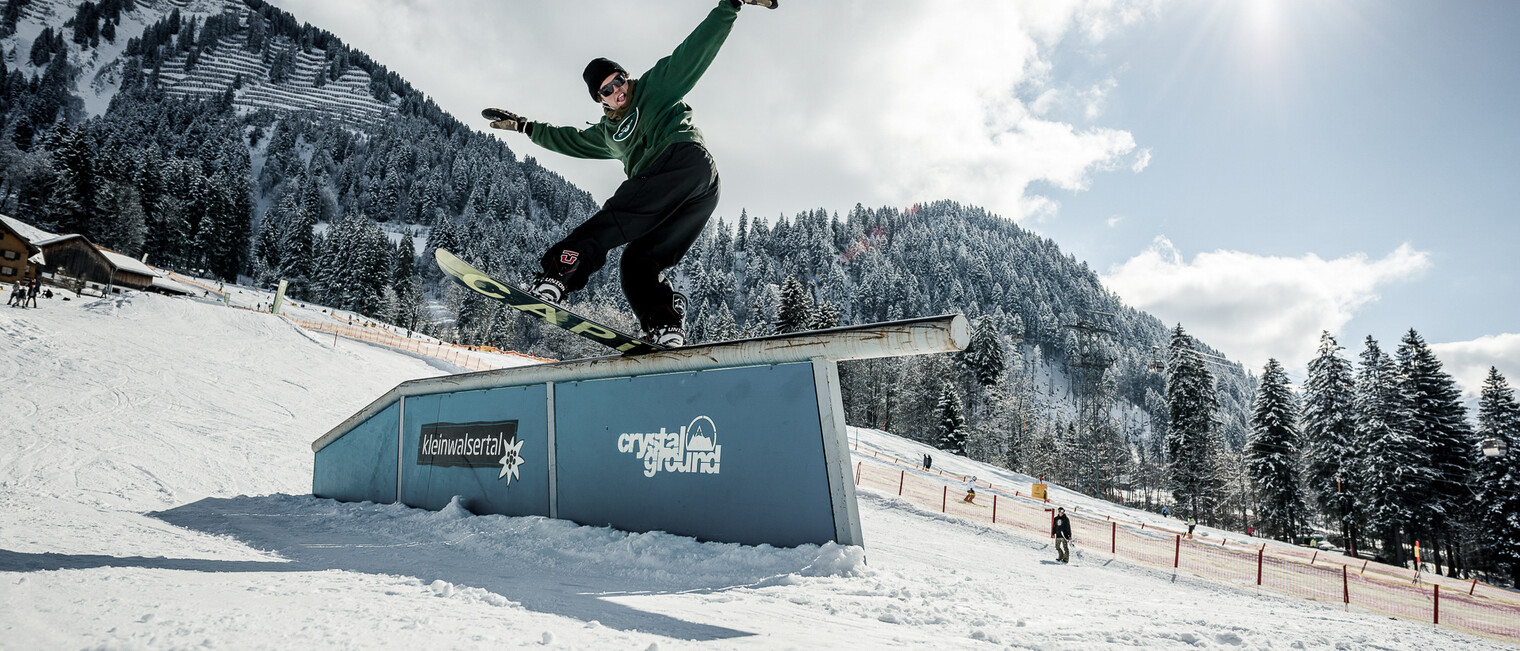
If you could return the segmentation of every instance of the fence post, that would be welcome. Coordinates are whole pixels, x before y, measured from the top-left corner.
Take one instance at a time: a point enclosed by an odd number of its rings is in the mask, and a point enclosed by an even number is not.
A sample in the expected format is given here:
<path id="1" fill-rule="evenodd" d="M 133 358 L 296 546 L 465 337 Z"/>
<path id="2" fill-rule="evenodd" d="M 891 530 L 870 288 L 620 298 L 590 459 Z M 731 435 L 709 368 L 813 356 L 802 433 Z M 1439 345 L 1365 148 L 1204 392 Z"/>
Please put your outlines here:
<path id="1" fill-rule="evenodd" d="M 992 521 L 995 525 L 997 521 L 997 500 L 998 496 L 995 492 L 993 496 L 992 513 Z"/>
<path id="2" fill-rule="evenodd" d="M 1347 566 L 1343 564 L 1343 598 L 1346 605 L 1346 609 L 1349 610 L 1349 583 Z"/>
<path id="3" fill-rule="evenodd" d="M 948 485 L 943 487 L 942 502 L 942 513 L 947 512 L 948 492 Z"/>
<path id="4" fill-rule="evenodd" d="M 1258 564 L 1257 585 L 1261 586 L 1263 582 L 1263 573 L 1264 557 L 1265 543 L 1258 551 Z"/>
<path id="5" fill-rule="evenodd" d="M 1437 625 L 1440 623 L 1439 618 L 1439 600 L 1440 584 L 1434 584 L 1433 618 L 1433 624 Z"/>
<path id="6" fill-rule="evenodd" d="M 1364 559 L 1364 563 L 1359 573 L 1364 575 L 1367 565 L 1370 561 L 1370 559 Z"/>
<path id="7" fill-rule="evenodd" d="M 1470 587 L 1469 596 L 1473 595 L 1478 579 L 1474 578 L 1472 582 L 1472 586 Z"/>
<path id="8" fill-rule="evenodd" d="M 1177 534 L 1175 540 L 1174 567 L 1175 570 L 1180 567 L 1180 548 L 1181 534 Z"/>
<path id="9" fill-rule="evenodd" d="M 1111 522 L 1111 554 L 1116 554 L 1117 522 Z"/>
<path id="10" fill-rule="evenodd" d="M 903 493 L 904 484 L 905 480 L 905 470 L 900 470 L 900 476 L 899 491 L 898 495 L 901 496 Z"/>
<path id="11" fill-rule="evenodd" d="M 855 475 L 855 484 L 858 486 L 861 480 L 861 462 L 857 461 L 857 467 Z"/>
<path id="12" fill-rule="evenodd" d="M 1312 558 L 1311 559 L 1310 565 L 1313 565 L 1314 563 L 1317 559 L 1318 550 L 1316 549 Z"/>

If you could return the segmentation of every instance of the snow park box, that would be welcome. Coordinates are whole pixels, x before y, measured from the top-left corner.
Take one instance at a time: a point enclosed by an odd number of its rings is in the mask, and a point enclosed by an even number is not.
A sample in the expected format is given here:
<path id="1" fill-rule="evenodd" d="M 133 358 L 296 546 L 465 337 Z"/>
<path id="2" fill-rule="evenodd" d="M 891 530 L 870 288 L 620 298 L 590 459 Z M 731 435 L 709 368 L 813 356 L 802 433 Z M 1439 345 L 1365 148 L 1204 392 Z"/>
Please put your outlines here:
<path id="1" fill-rule="evenodd" d="M 961 350 L 968 337 L 964 316 L 948 316 L 686 348 L 645 355 L 598 358 L 409 381 L 397 387 L 316 441 L 312 492 L 320 498 L 391 503 L 438 510 L 457 496 L 475 514 L 537 515 L 636 532 L 659 530 L 709 541 L 792 546 L 830 542 L 862 546 L 836 360 Z"/>

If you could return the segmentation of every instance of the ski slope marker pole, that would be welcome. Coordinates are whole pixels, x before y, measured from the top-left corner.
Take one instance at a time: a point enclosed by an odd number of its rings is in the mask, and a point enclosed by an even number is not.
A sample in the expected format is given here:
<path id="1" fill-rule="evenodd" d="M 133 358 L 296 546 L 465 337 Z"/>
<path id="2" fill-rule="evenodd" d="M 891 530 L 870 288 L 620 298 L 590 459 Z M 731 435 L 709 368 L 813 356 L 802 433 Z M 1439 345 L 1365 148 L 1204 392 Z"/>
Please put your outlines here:
<path id="1" fill-rule="evenodd" d="M 858 461 L 855 476 L 855 481 L 856 485 L 859 485 L 861 480 L 861 462 Z"/>
<path id="2" fill-rule="evenodd" d="M 1111 554 L 1116 554 L 1117 522 L 1111 522 Z"/>
<path id="3" fill-rule="evenodd" d="M 900 497 L 903 493 L 903 489 L 905 480 L 905 470 L 900 470 L 900 477 L 899 490 L 898 494 Z"/>
<path id="4" fill-rule="evenodd" d="M 1433 584 L 1434 589 L 1433 612 L 1433 624 L 1439 625 L 1440 622 L 1439 617 L 1440 584 Z"/>
<path id="5" fill-rule="evenodd" d="M 1175 570 L 1180 567 L 1180 548 L 1181 534 L 1177 534 L 1175 540 L 1174 567 Z"/>
<path id="6" fill-rule="evenodd" d="M 1343 599 L 1346 606 L 1346 610 L 1349 610 L 1349 583 L 1347 566 L 1343 565 L 1342 569 L 1343 569 L 1342 575 L 1343 581 Z"/>
<path id="7" fill-rule="evenodd" d="M 1264 544 L 1260 550 L 1259 548 L 1258 557 L 1258 571 L 1256 584 L 1261 587 L 1263 579 L 1264 552 L 1265 546 Z"/>
<path id="8" fill-rule="evenodd" d="M 995 525 L 997 521 L 997 513 L 998 495 L 994 493 L 993 497 L 992 510 L 992 521 Z"/>
<path id="9" fill-rule="evenodd" d="M 948 488 L 948 484 L 942 488 L 944 488 L 942 496 L 942 513 L 947 512 Z"/>

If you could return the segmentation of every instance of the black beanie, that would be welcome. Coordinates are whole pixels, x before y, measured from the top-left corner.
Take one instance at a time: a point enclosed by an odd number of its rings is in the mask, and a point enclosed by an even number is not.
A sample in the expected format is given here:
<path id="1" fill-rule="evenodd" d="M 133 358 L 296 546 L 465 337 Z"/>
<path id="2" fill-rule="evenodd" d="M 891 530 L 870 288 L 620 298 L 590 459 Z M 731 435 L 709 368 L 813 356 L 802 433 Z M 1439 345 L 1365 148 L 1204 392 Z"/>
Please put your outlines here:
<path id="1" fill-rule="evenodd" d="M 601 101 L 599 91 L 605 78 L 614 73 L 621 73 L 626 76 L 626 70 L 617 63 L 605 58 L 598 58 L 591 61 L 586 67 L 583 73 L 583 78 L 594 101 Z"/>

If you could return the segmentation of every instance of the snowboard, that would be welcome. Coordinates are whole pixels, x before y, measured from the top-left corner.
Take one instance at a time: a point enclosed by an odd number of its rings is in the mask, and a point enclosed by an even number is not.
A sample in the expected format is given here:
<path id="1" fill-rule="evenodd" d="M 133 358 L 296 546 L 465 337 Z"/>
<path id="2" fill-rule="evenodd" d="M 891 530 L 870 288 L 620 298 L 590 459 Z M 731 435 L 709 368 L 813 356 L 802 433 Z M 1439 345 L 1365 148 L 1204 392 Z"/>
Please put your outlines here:
<path id="1" fill-rule="evenodd" d="M 440 248 L 435 250 L 435 259 L 440 269 L 464 287 L 541 319 L 545 322 L 628 355 L 646 354 L 668 349 L 584 317 L 560 305 L 536 298 L 520 287 L 500 281 L 466 263 L 445 249 Z"/>

